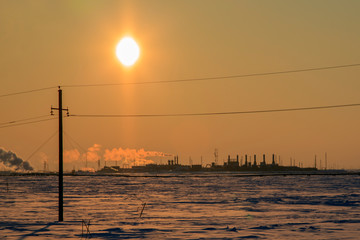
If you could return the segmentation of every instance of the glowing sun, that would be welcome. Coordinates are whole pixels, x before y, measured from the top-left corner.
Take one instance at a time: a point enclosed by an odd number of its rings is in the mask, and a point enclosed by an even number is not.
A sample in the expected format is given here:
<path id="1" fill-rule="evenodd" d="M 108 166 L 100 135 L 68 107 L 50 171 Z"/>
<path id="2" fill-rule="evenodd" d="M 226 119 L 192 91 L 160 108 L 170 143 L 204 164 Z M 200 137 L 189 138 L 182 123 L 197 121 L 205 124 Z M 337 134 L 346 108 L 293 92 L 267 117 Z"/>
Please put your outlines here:
<path id="1" fill-rule="evenodd" d="M 138 59 L 140 54 L 140 49 L 138 45 L 133 38 L 129 37 L 125 37 L 117 44 L 116 51 L 116 55 L 119 60 L 124 66 L 129 67 L 133 65 Z"/>

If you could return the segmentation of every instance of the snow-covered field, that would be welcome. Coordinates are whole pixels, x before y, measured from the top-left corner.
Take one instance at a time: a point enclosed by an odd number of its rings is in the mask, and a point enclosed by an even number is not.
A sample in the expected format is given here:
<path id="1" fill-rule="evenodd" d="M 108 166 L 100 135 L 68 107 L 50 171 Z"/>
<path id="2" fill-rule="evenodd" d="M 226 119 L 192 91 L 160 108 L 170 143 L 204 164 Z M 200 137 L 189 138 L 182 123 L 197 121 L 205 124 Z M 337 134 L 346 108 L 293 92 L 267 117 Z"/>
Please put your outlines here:
<path id="1" fill-rule="evenodd" d="M 325 239 L 360 239 L 360 176 L 282 176 L 260 177 L 239 177 L 229 173 L 203 174 L 194 175 L 188 174 L 145 177 L 127 177 L 91 176 L 64 176 L 64 222 L 57 222 L 57 207 L 58 195 L 56 176 L 0 176 L 0 239 L 80 239 L 82 235 L 82 220 L 90 220 L 89 228 L 92 239 L 131 239 L 135 238 L 156 239 Z M 83 238 L 87 237 L 84 230 Z"/>

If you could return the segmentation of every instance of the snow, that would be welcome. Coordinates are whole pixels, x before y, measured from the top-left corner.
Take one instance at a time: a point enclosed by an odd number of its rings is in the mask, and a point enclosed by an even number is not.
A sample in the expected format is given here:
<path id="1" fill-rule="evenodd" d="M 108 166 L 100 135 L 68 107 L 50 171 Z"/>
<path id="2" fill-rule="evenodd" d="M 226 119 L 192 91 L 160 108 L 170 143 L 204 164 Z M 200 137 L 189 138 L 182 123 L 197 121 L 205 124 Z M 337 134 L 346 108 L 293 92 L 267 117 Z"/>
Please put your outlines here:
<path id="1" fill-rule="evenodd" d="M 82 220 L 90 221 L 89 229 L 92 239 L 134 239 L 138 238 L 153 239 L 321 239 L 357 239 L 360 234 L 360 176 L 292 176 L 242 177 L 229 173 L 193 174 L 179 174 L 142 177 L 131 173 L 128 177 L 100 176 L 64 176 L 64 222 L 57 222 L 58 213 L 57 209 L 58 193 L 56 176 L 0 176 L 0 239 L 78 239 L 86 237 L 86 228 L 82 224 Z M 142 203 L 146 203 L 141 218 L 140 213 L 143 207 Z"/>

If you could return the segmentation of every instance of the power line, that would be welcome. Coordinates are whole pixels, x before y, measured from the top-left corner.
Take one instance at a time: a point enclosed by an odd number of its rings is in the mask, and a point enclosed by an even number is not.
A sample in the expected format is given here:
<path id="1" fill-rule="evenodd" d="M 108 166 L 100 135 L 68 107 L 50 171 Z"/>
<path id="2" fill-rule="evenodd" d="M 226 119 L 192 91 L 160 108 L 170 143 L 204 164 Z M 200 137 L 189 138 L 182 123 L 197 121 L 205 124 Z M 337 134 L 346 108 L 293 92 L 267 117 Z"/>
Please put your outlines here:
<path id="1" fill-rule="evenodd" d="M 136 114 L 132 115 L 120 114 L 108 114 L 110 115 L 102 114 L 71 114 L 70 117 L 81 117 L 112 118 L 132 118 L 155 117 L 179 117 L 202 116 L 223 115 L 227 115 L 250 114 L 268 113 L 279 112 L 302 111 L 310 110 L 331 109 L 338 108 L 353 107 L 360 106 L 360 103 L 355 103 L 353 104 L 332 105 L 322 106 L 305 107 L 297 108 L 288 108 L 276 109 L 260 110 L 240 111 L 218 112 L 196 113 L 186 113 L 164 114 Z"/>
<path id="2" fill-rule="evenodd" d="M 299 69 L 279 71 L 269 72 L 257 73 L 247 74 L 231 75 L 211 77 L 197 78 L 179 79 L 159 81 L 137 82 L 110 83 L 92 84 L 79 84 L 61 85 L 65 88 L 78 87 L 88 87 L 107 86 L 130 85 L 156 84 L 169 83 L 193 82 L 196 81 L 206 81 L 213 80 L 228 79 L 241 78 L 261 76 L 275 75 L 295 73 L 303 72 L 318 71 L 343 68 L 358 67 L 360 66 L 360 63 L 356 63 L 354 64 L 342 65 L 328 66 L 315 68 L 311 68 Z"/>
<path id="3" fill-rule="evenodd" d="M 17 92 L 6 94 L 0 95 L 0 99 L 2 97 L 5 97 L 17 95 L 30 93 L 35 92 L 47 90 L 57 88 L 57 86 L 55 86 L 51 87 L 41 88 L 29 90 L 25 91 Z"/>
<path id="4" fill-rule="evenodd" d="M 5 97 L 35 92 L 47 90 L 56 88 L 61 87 L 65 88 L 80 87 L 89 87 L 108 86 L 131 85 L 155 84 L 170 83 L 192 82 L 197 81 L 205 81 L 225 79 L 243 78 L 250 77 L 262 76 L 275 75 L 295 73 L 303 72 L 318 71 L 334 69 L 355 67 L 359 67 L 360 63 L 353 63 L 355 64 L 339 65 L 329 66 L 313 68 L 295 69 L 289 70 L 268 72 L 247 74 L 228 75 L 211 77 L 179 79 L 158 81 L 134 82 L 110 83 L 88 84 L 70 84 L 58 86 L 54 86 L 23 91 L 0 95 L 0 98 Z"/>
<path id="5" fill-rule="evenodd" d="M 85 155 L 86 167 L 87 165 L 87 156 L 88 158 L 87 150 L 81 146 L 78 142 L 73 139 L 69 134 L 64 131 L 64 133 L 65 137 L 66 137 L 70 140 L 71 140 L 70 142 L 69 140 L 70 146 L 71 144 L 73 148 L 76 149 L 71 142 L 72 141 L 83 151 Z"/>
<path id="6" fill-rule="evenodd" d="M 86 149 L 81 146 L 78 142 L 74 140 L 75 139 L 71 137 L 68 133 L 64 131 L 64 135 L 70 140 L 76 144 L 82 151 L 86 153 L 88 151 Z M 71 143 L 69 140 L 70 144 L 71 144 Z M 73 147 L 75 148 L 74 145 Z"/>
<path id="7" fill-rule="evenodd" d="M 53 134 L 44 142 L 31 154 L 29 156 L 26 160 L 27 161 L 36 153 L 46 144 L 59 132 L 57 131 L 56 130 L 54 134 Z"/>
<path id="8" fill-rule="evenodd" d="M 33 121 L 22 123 L 15 124 L 11 124 L 3 126 L 0 126 L 0 130 L 2 128 L 6 128 L 11 127 L 24 125 L 31 124 L 35 123 L 48 121 L 57 119 L 55 118 L 48 118 L 50 119 L 45 119 Z"/>
<path id="9" fill-rule="evenodd" d="M 28 118 L 17 120 L 10 121 L 6 122 L 0 123 L 0 127 L 2 125 L 14 124 L 15 123 L 26 121 L 37 119 L 47 117 L 50 115 L 46 114 L 48 115 L 43 115 L 35 117 Z"/>

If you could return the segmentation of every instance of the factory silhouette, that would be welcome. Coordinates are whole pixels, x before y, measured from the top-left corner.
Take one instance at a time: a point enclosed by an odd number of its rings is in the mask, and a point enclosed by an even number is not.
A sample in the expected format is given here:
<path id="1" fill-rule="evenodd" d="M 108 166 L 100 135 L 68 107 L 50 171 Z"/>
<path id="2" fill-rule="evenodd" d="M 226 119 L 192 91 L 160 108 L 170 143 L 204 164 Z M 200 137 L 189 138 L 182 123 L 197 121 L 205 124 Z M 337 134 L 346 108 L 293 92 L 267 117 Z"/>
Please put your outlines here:
<path id="1" fill-rule="evenodd" d="M 194 164 L 184 165 L 180 164 L 178 156 L 175 156 L 174 159 L 168 160 L 166 164 L 149 164 L 142 166 L 134 166 L 126 168 L 122 168 L 119 166 L 106 166 L 97 172 L 104 173 L 111 173 L 134 172 L 200 172 L 243 171 L 315 171 L 317 170 L 316 166 L 304 168 L 299 163 L 299 166 L 295 166 L 295 159 L 292 163 L 291 159 L 291 166 L 283 166 L 275 161 L 275 154 L 272 154 L 272 162 L 267 164 L 265 154 L 263 154 L 263 159 L 258 165 L 256 155 L 253 156 L 253 160 L 251 163 L 251 156 L 245 155 L 244 162 L 242 157 L 239 161 L 239 155 L 236 156 L 236 158 L 232 158 L 228 154 L 228 159 L 221 165 L 216 163 L 216 161 L 211 163 L 204 166 L 201 164 Z"/>

